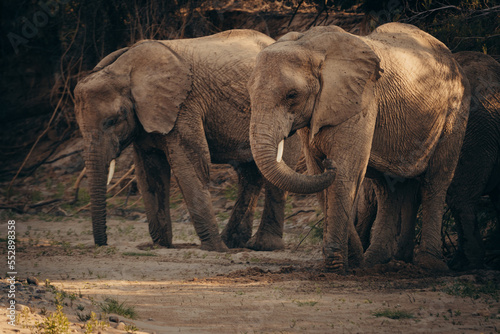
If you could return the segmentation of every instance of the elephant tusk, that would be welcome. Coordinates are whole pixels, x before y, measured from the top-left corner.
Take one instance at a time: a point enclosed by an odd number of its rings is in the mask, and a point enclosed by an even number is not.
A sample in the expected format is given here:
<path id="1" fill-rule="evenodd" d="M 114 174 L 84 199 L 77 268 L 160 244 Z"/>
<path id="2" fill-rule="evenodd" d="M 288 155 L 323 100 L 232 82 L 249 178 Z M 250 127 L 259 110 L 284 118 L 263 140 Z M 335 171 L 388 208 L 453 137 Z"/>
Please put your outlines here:
<path id="1" fill-rule="evenodd" d="M 284 140 L 283 140 L 278 144 L 278 148 L 276 160 L 278 163 L 281 162 L 283 154 L 284 146 Z"/>
<path id="2" fill-rule="evenodd" d="M 109 185 L 113 177 L 115 170 L 115 165 L 116 163 L 114 158 L 110 163 L 109 168 L 109 172 L 107 181 L 107 185 Z"/>

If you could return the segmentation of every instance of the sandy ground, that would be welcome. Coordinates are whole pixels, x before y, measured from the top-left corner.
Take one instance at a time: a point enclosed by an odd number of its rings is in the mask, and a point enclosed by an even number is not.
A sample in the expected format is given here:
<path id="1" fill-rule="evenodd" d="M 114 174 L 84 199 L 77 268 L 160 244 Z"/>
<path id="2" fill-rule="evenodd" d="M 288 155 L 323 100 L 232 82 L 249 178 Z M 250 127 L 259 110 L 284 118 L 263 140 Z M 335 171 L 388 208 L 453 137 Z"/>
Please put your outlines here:
<path id="1" fill-rule="evenodd" d="M 273 252 L 258 252 L 240 249 L 225 253 L 199 251 L 199 242 L 179 191 L 174 184 L 171 196 L 171 211 L 176 249 L 152 248 L 140 194 L 133 194 L 126 200 L 127 190 L 108 200 L 108 246 L 96 248 L 93 242 L 89 211 L 76 212 L 87 203 L 85 178 L 76 205 L 66 204 L 75 196 L 72 187 L 79 172 L 67 173 L 62 169 L 52 173 L 42 169 L 24 179 L 16 187 L 12 202 L 32 199 L 23 207 L 24 215 L 0 209 L 0 252 L 6 265 L 8 245 L 7 237 L 8 219 L 16 220 L 16 276 L 15 293 L 17 325 L 12 327 L 7 321 L 10 285 L 5 274 L 9 268 L 0 271 L 0 333 L 60 333 L 60 330 L 42 330 L 39 324 L 54 324 L 62 312 L 69 320 L 71 333 L 363 333 L 495 333 L 500 331 L 500 275 L 498 271 L 479 271 L 441 275 L 426 273 L 409 264 L 395 262 L 369 269 L 357 269 L 344 276 L 322 272 L 321 231 L 315 227 L 321 216 L 315 196 L 290 196 L 286 206 L 285 238 L 286 250 Z M 227 222 L 236 196 L 236 175 L 229 167 L 219 166 L 211 169 L 211 190 L 220 231 Z M 117 311 L 103 312 L 110 299 L 134 310 L 137 316 L 132 320 Z M 29 206 L 37 201 L 45 201 L 52 198 L 63 199 L 50 205 Z M 117 169 L 116 181 L 130 168 L 127 163 Z M 258 223 L 263 202 L 261 197 L 254 222 Z M 39 286 L 27 285 L 27 277 L 37 278 Z M 62 299 L 62 311 L 56 312 L 55 298 Z M 94 320 L 86 320 L 92 312 L 96 313 Z"/>
<path id="2" fill-rule="evenodd" d="M 228 253 L 207 252 L 199 250 L 192 225 L 188 222 L 175 222 L 174 227 L 174 241 L 176 249 L 151 249 L 146 223 L 141 215 L 133 220 L 119 217 L 109 220 L 109 246 L 100 248 L 93 247 L 90 218 L 86 217 L 55 217 L 36 215 L 15 215 L 18 249 L 16 256 L 18 279 L 24 282 L 27 277 L 35 276 L 41 284 L 35 288 L 17 284 L 30 296 L 16 302 L 31 307 L 26 311 L 17 310 L 19 324 L 14 327 L 7 324 L 6 318 L 8 298 L 5 288 L 0 300 L 1 333 L 35 333 L 34 325 L 55 310 L 53 294 L 47 291 L 46 281 L 59 290 L 74 298 L 66 297 L 63 311 L 72 323 L 72 332 L 84 332 L 84 323 L 77 319 L 76 314 L 93 311 L 102 314 L 98 306 L 109 297 L 134 308 L 138 316 L 133 320 L 118 316 L 129 327 L 115 329 L 116 324 L 94 332 L 109 333 L 155 333 L 374 333 L 380 332 L 465 333 L 494 333 L 500 331 L 499 274 L 493 270 L 435 276 L 403 263 L 394 263 L 369 270 L 358 270 L 344 277 L 322 272 L 320 245 L 311 235 L 295 250 L 310 227 L 290 220 L 286 224 L 285 234 L 287 250 L 275 252 L 256 252 L 241 249 Z M 1 234 L 6 235 L 7 223 L 5 219 L 0 225 Z M 5 255 L 6 242 L 0 244 Z M 390 319 L 400 314 L 402 319 Z M 107 321 L 109 315 L 100 315 Z"/>

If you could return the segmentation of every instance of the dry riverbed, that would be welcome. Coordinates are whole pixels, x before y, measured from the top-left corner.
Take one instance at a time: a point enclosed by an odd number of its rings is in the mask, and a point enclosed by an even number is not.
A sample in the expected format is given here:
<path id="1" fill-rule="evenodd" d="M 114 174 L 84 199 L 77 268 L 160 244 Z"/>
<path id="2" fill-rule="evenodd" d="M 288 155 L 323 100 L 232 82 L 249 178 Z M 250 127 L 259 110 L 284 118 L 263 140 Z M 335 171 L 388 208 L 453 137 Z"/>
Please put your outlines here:
<path id="1" fill-rule="evenodd" d="M 500 331 L 499 274 L 494 271 L 480 271 L 440 276 L 424 273 L 410 265 L 396 262 L 369 270 L 358 270 L 344 277 L 322 272 L 320 245 L 311 235 L 296 249 L 310 227 L 287 222 L 285 233 L 288 249 L 277 252 L 256 252 L 243 249 L 227 253 L 199 251 L 192 226 L 187 222 L 174 223 L 176 249 L 151 248 L 145 219 L 112 218 L 109 222 L 109 247 L 94 248 L 89 217 L 64 217 L 52 220 L 33 215 L 15 216 L 18 237 L 16 299 L 17 305 L 17 326 L 7 325 L 8 288 L 7 279 L 2 280 L 0 327 L 3 333 L 36 333 L 46 324 L 62 322 L 55 316 L 63 314 L 68 318 L 72 332 L 86 332 L 102 333 L 305 333 L 362 333 L 379 332 L 494 333 Z M 40 285 L 27 285 L 27 277 L 35 277 Z M 7 222 L 0 224 L 1 231 L 7 230 Z M 59 300 L 62 310 L 58 312 L 55 300 Z M 87 321 L 93 312 L 95 316 Z"/>

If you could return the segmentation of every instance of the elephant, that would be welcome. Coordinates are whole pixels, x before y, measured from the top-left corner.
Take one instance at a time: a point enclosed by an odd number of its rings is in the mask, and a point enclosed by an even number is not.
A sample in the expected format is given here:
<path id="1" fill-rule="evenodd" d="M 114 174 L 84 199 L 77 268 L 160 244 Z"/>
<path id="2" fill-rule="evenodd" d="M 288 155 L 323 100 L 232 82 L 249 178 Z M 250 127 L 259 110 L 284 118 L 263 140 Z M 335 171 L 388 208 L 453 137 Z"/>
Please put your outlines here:
<path id="1" fill-rule="evenodd" d="M 447 203 L 455 220 L 458 237 L 458 250 L 449 265 L 452 269 L 483 268 L 485 252 L 476 216 L 478 204 L 482 196 L 488 195 L 496 211 L 497 223 L 500 223 L 500 64 L 490 56 L 477 52 L 460 52 L 453 55 L 466 74 L 471 86 L 472 95 L 469 120 L 467 126 L 465 137 L 455 175 L 447 193 Z"/>
<path id="2" fill-rule="evenodd" d="M 110 162 L 128 145 L 133 144 L 138 187 L 143 197 L 151 237 L 154 243 L 172 248 L 172 230 L 169 203 L 171 171 L 178 182 L 203 250 L 228 251 L 228 247 L 248 247 L 259 250 L 271 250 L 283 248 L 282 233 L 286 192 L 266 183 L 253 161 L 249 141 L 250 105 L 246 84 L 258 54 L 264 47 L 274 42 L 272 38 L 253 30 L 231 30 L 205 37 L 175 40 L 145 40 L 114 52 L 103 59 L 74 89 L 76 118 L 84 140 L 84 152 L 89 182 L 94 241 L 98 245 L 106 245 L 106 175 Z M 209 163 L 231 164 L 238 174 L 239 185 L 238 196 L 230 219 L 221 236 L 218 229 L 209 191 Z M 252 221 L 259 194 L 264 184 L 266 189 L 265 207 L 257 233 L 252 237 Z M 285 151 L 291 166 L 298 158 L 294 145 L 300 146 L 300 138 L 290 138 Z"/>
<path id="3" fill-rule="evenodd" d="M 360 189 L 354 205 L 356 211 L 354 219 L 354 224 L 364 249 L 366 251 L 370 245 L 383 235 L 385 244 L 387 248 L 394 250 L 391 257 L 386 257 L 384 263 L 393 259 L 397 260 L 401 260 L 409 263 L 413 261 L 414 251 L 415 228 L 418 210 L 420 203 L 420 189 L 418 180 L 414 179 L 393 178 L 386 175 L 378 178 L 365 178 Z M 386 189 L 390 190 L 393 205 L 390 212 L 385 214 L 391 215 L 390 221 L 394 224 L 391 225 L 384 221 L 376 220 L 377 215 L 381 215 L 384 213 L 378 211 L 378 199 L 386 200 Z M 387 229 L 392 234 L 388 237 Z"/>
<path id="4" fill-rule="evenodd" d="M 378 199 L 379 220 L 384 221 L 394 219 L 391 209 L 397 199 L 390 186 L 390 179 L 399 178 L 419 181 L 423 207 L 422 241 L 416 261 L 421 267 L 431 270 L 446 270 L 440 247 L 441 220 L 447 190 L 457 163 L 469 113 L 470 95 L 469 83 L 447 47 L 435 38 L 413 26 L 399 23 L 389 23 L 376 28 L 370 35 L 361 37 L 351 34 L 336 26 L 315 27 L 303 33 L 293 32 L 287 34 L 260 52 L 248 83 L 251 104 L 250 143 L 255 162 L 266 179 L 281 189 L 298 193 L 317 193 L 325 214 L 323 249 L 325 270 L 343 273 L 347 271 L 350 263 L 369 265 L 386 261 L 394 251 L 385 244 L 384 231 L 368 249 L 362 259 L 355 259 L 363 254 L 361 242 L 353 231 L 354 201 L 365 176 L 383 179 L 381 185 L 385 188 L 384 199 Z M 309 175 L 300 175 L 284 164 L 281 155 L 282 141 L 296 132 L 301 135 Z"/>
<path id="5" fill-rule="evenodd" d="M 446 202 L 455 220 L 455 226 L 458 236 L 458 248 L 448 265 L 452 269 L 457 270 L 483 268 L 485 252 L 476 216 L 478 204 L 482 196 L 489 196 L 495 209 L 498 223 L 500 220 L 500 65 L 494 58 L 479 52 L 464 51 L 456 53 L 453 56 L 465 73 L 471 87 L 471 96 L 470 111 L 464 139 L 455 173 L 447 192 Z M 357 199 L 357 214 L 355 220 L 356 228 L 365 249 L 370 245 L 370 238 L 386 227 L 374 225 L 377 212 L 378 181 L 365 179 Z M 397 240 L 397 251 L 394 259 L 410 262 L 413 257 L 415 226 L 414 214 L 420 204 L 419 192 L 410 193 L 406 201 L 407 205 L 396 210 L 399 214 L 398 225 L 394 231 L 398 231 L 390 240 Z M 397 180 L 393 180 L 393 186 L 397 192 L 401 186 Z"/>

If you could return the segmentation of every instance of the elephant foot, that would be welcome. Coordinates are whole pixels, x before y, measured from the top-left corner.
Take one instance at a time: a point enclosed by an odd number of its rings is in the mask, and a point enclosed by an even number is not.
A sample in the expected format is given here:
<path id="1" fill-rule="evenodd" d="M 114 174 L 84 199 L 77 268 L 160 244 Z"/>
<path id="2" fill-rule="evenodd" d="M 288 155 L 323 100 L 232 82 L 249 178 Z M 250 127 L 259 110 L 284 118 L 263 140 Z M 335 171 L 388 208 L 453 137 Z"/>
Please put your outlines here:
<path id="1" fill-rule="evenodd" d="M 484 265 L 482 260 L 470 261 L 467 257 L 464 252 L 459 250 L 455 254 L 451 260 L 447 263 L 449 269 L 456 271 L 463 271 L 477 269 L 483 269 Z"/>
<path id="2" fill-rule="evenodd" d="M 276 235 L 268 234 L 258 233 L 252 237 L 247 243 L 245 247 L 257 251 L 266 251 L 283 250 L 285 247 L 282 237 Z"/>
<path id="3" fill-rule="evenodd" d="M 250 238 L 250 234 L 248 233 L 243 233 L 240 231 L 233 231 L 233 233 L 231 233 L 227 230 L 226 229 L 222 232 L 221 236 L 222 240 L 228 248 L 244 248 L 246 244 Z"/>
<path id="4" fill-rule="evenodd" d="M 105 233 L 104 235 L 100 235 L 98 236 L 94 235 L 94 241 L 96 246 L 107 246 L 107 236 Z"/>
<path id="5" fill-rule="evenodd" d="M 426 270 L 437 272 L 445 272 L 449 270 L 448 267 L 444 261 L 441 256 L 437 256 L 426 251 L 419 251 L 415 257 L 415 264 Z"/>
<path id="6" fill-rule="evenodd" d="M 375 266 L 373 265 L 381 264 L 385 264 L 389 262 L 392 258 L 390 254 L 386 251 L 382 249 L 374 249 L 370 247 L 369 247 L 364 256 L 364 266 L 368 268 Z"/>
<path id="7" fill-rule="evenodd" d="M 202 250 L 220 252 L 228 252 L 229 250 L 227 246 L 221 240 L 217 242 L 207 241 L 203 241 L 202 240 L 200 249 Z"/>
<path id="8" fill-rule="evenodd" d="M 325 269 L 327 272 L 331 272 L 343 275 L 344 274 L 345 274 L 347 269 L 346 266 L 344 258 L 342 254 L 342 251 L 334 251 L 327 255 L 325 253 L 324 265 L 325 263 Z"/>
<path id="9" fill-rule="evenodd" d="M 153 239 L 153 244 L 168 248 L 173 248 L 172 241 L 172 239 L 167 237 L 160 237 L 162 238 Z"/>

